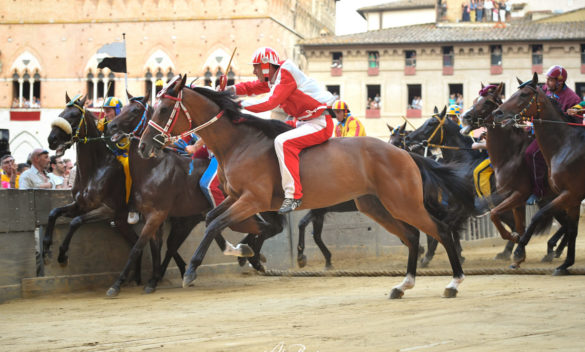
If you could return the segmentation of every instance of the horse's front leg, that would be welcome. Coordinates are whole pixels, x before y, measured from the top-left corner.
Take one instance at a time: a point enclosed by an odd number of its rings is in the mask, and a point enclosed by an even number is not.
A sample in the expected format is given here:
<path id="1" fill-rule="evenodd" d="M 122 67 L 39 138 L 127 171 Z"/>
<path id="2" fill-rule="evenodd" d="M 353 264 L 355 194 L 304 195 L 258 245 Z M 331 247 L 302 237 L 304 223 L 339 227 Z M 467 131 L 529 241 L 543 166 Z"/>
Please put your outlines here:
<path id="1" fill-rule="evenodd" d="M 42 240 L 43 242 L 43 257 L 46 263 L 47 257 L 51 256 L 50 248 L 52 244 L 54 228 L 57 219 L 64 215 L 72 218 L 79 215 L 79 208 L 77 203 L 73 202 L 65 206 L 52 209 L 49 215 L 48 221 L 44 231 Z"/>
<path id="2" fill-rule="evenodd" d="M 515 191 L 501 203 L 490 211 L 490 218 L 496 227 L 502 238 L 506 240 L 511 240 L 518 243 L 519 236 L 517 232 L 513 234 L 506 230 L 502 223 L 501 217 L 505 212 L 509 210 L 513 210 L 518 207 L 523 205 L 526 200 L 525 194 Z M 524 224 L 515 223 L 515 228 L 518 232 L 522 227 L 523 229 Z M 515 221 L 517 220 L 517 216 L 515 216 Z"/>
<path id="3" fill-rule="evenodd" d="M 191 259 L 189 267 L 185 273 L 183 280 L 183 287 L 189 286 L 196 278 L 196 270 L 201 264 L 210 244 L 216 236 L 220 234 L 228 226 L 239 223 L 251 217 L 261 210 L 257 203 L 244 195 L 234 202 L 231 206 L 216 217 L 207 227 L 203 239 L 199 245 Z"/>
<path id="4" fill-rule="evenodd" d="M 98 208 L 76 217 L 71 221 L 68 232 L 65 238 L 61 244 L 59 248 L 58 262 L 63 266 L 66 266 L 68 262 L 68 257 L 67 253 L 69 248 L 70 242 L 75 232 L 81 225 L 85 223 L 94 221 L 105 220 L 113 218 L 115 215 L 111 208 L 105 205 L 103 205 Z"/>
<path id="5" fill-rule="evenodd" d="M 216 207 L 210 210 L 207 214 L 205 219 L 206 225 L 207 226 L 216 218 L 222 213 L 228 209 L 231 205 L 233 205 L 236 200 L 233 196 L 229 196 L 227 197 L 226 197 L 222 203 L 221 203 Z"/>

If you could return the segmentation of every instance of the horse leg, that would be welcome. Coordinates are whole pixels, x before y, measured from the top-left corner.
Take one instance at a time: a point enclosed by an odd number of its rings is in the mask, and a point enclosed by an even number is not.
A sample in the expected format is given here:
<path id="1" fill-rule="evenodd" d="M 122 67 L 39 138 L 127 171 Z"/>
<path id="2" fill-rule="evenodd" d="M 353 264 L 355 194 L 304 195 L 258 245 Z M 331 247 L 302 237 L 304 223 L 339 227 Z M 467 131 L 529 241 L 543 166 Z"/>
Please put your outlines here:
<path id="1" fill-rule="evenodd" d="M 113 211 L 108 207 L 103 205 L 98 208 L 76 217 L 71 221 L 68 232 L 65 238 L 61 244 L 59 248 L 58 262 L 59 262 L 61 266 L 66 266 L 68 262 L 68 257 L 67 252 L 69 248 L 70 242 L 76 230 L 83 224 L 87 222 L 94 221 L 110 219 L 114 216 Z"/>
<path id="2" fill-rule="evenodd" d="M 307 226 L 313 219 L 315 215 L 315 210 L 309 210 L 307 214 L 300 220 L 298 225 L 299 233 L 297 249 L 297 262 L 299 267 L 302 268 L 306 266 L 307 262 L 306 254 L 304 256 L 305 242 L 305 230 Z"/>
<path id="3" fill-rule="evenodd" d="M 331 261 L 331 254 L 330 252 L 322 240 L 322 234 L 323 226 L 324 222 L 325 212 L 316 215 L 312 221 L 313 225 L 313 238 L 315 242 L 321 251 L 326 261 L 325 268 L 327 270 L 333 269 Z"/>
<path id="4" fill-rule="evenodd" d="M 233 204 L 235 200 L 231 197 L 227 196 L 229 197 L 226 197 L 222 203 L 221 203 L 216 207 L 210 210 L 207 214 L 205 219 L 206 225 L 207 226 L 218 216 L 225 211 Z"/>
<path id="5" fill-rule="evenodd" d="M 512 255 L 515 243 L 511 240 L 508 240 L 503 251 L 497 254 L 494 258 L 496 260 L 509 260 L 511 255 Z"/>
<path id="6" fill-rule="evenodd" d="M 564 263 L 561 266 L 557 267 L 553 273 L 554 276 L 569 275 L 568 268 L 574 264 L 575 258 L 576 242 L 576 238 L 578 234 L 578 230 L 580 209 L 580 201 L 577 206 L 570 208 L 567 215 L 567 219 L 566 224 L 567 229 L 565 237 L 567 237 L 567 256 Z"/>
<path id="7" fill-rule="evenodd" d="M 131 250 L 126 264 L 115 283 L 108 290 L 106 294 L 109 297 L 117 296 L 119 294 L 121 286 L 126 280 L 131 267 L 138 260 L 140 260 L 143 249 L 147 242 L 154 237 L 157 230 L 159 229 L 163 222 L 167 217 L 168 213 L 165 211 L 154 211 L 147 214 L 142 214 L 146 216 L 146 222 L 138 239 Z"/>
<path id="8" fill-rule="evenodd" d="M 261 253 L 261 249 L 265 240 L 274 236 L 282 232 L 284 228 L 285 217 L 275 212 L 263 212 L 255 216 L 259 222 L 259 226 L 261 227 L 261 232 L 257 235 L 249 235 L 251 247 L 254 252 L 254 256 L 246 258 L 254 269 L 260 272 L 266 272 L 261 262 L 266 262 L 266 258 Z"/>
<path id="9" fill-rule="evenodd" d="M 490 211 L 490 218 L 496 227 L 502 238 L 506 240 L 511 240 L 517 242 L 519 237 L 518 233 L 522 234 L 524 225 L 515 221 L 521 219 L 521 215 L 516 208 L 523 205 L 526 199 L 525 194 L 515 191 L 512 194 Z M 510 233 L 502 224 L 501 218 L 507 210 L 514 210 L 515 226 L 515 233 Z"/>
<path id="10" fill-rule="evenodd" d="M 551 238 L 547 242 L 547 251 L 546 255 L 542 258 L 541 262 L 551 262 L 555 256 L 555 249 L 554 249 L 558 242 L 561 238 L 561 243 L 557 249 L 564 243 L 566 244 L 566 237 L 564 236 L 566 232 L 566 228 L 564 225 L 559 228 Z M 561 251 L 562 253 L 562 248 Z"/>
<path id="11" fill-rule="evenodd" d="M 503 213 L 501 218 L 502 222 L 515 232 L 518 233 L 523 233 L 524 227 L 525 222 L 519 223 L 519 227 L 521 224 L 522 231 L 517 231 L 515 222 L 514 211 L 510 212 L 512 213 L 508 212 Z M 494 259 L 497 260 L 503 260 L 508 261 L 513 253 L 515 242 L 511 240 L 508 240 L 502 252 L 497 254 Z M 526 209 L 521 209 L 518 211 L 522 211 Z"/>
<path id="12" fill-rule="evenodd" d="M 459 231 L 453 231 L 453 239 L 455 248 L 457 252 L 457 254 L 462 265 L 464 263 L 465 259 L 466 258 L 462 256 L 462 247 L 461 245 Z"/>
<path id="13" fill-rule="evenodd" d="M 564 234 L 561 238 L 561 240 L 560 242 L 555 250 L 555 258 L 559 258 L 562 254 L 562 253 L 566 246 L 567 248 L 568 239 L 566 233 L 567 230 L 565 226 L 561 226 L 562 229 L 564 229 Z"/>
<path id="14" fill-rule="evenodd" d="M 438 246 L 438 241 L 434 239 L 434 238 L 430 236 L 426 236 L 427 238 L 427 245 L 428 249 L 426 253 L 420 260 L 421 267 L 428 267 L 429 264 L 433 258 L 435 254 L 437 246 Z"/>
<path id="15" fill-rule="evenodd" d="M 114 219 L 116 227 L 119 232 L 129 245 L 131 249 L 138 240 L 138 236 L 131 225 L 127 221 L 127 212 L 121 212 L 118 217 Z M 134 269 L 134 280 L 137 285 L 141 285 L 141 273 L 142 275 L 141 266 L 142 262 L 141 257 L 136 261 Z"/>
<path id="16" fill-rule="evenodd" d="M 157 231 L 155 237 L 149 241 L 151 252 L 151 257 L 153 266 L 151 278 L 147 284 L 144 288 L 144 292 L 147 294 L 153 293 L 156 289 L 156 287 L 161 278 L 161 256 L 160 254 L 162 246 L 162 242 L 163 230 L 161 225 Z"/>
<path id="17" fill-rule="evenodd" d="M 258 207 L 252 206 L 254 203 L 247 200 L 248 197 L 244 194 L 239 199 L 230 201 L 232 205 L 226 210 L 217 216 L 207 227 L 203 238 L 191 259 L 190 264 L 183 278 L 183 287 L 186 288 L 196 279 L 196 270 L 201 264 L 212 240 L 227 227 L 233 224 L 237 224 L 251 217 L 259 211 Z M 229 201 L 231 197 L 229 195 L 224 202 Z"/>
<path id="18" fill-rule="evenodd" d="M 45 264 L 48 264 L 47 259 L 51 257 L 51 253 L 50 248 L 52 243 L 54 228 L 57 218 L 58 218 L 64 215 L 72 218 L 80 215 L 78 205 L 75 201 L 65 206 L 52 209 L 49 215 L 47 225 L 43 234 L 43 259 L 45 260 Z"/>
<path id="19" fill-rule="evenodd" d="M 378 198 L 374 196 L 363 196 L 355 200 L 357 206 L 360 211 L 381 225 L 390 233 L 395 235 L 407 246 L 409 251 L 407 265 L 407 273 L 401 284 L 393 287 L 388 298 L 393 299 L 402 298 L 405 290 L 414 288 L 415 283 L 416 271 L 418 258 L 419 242 L 419 231 L 413 227 L 397 220 L 386 210 Z"/>
<path id="20" fill-rule="evenodd" d="M 568 192 L 564 191 L 554 199 L 539 210 L 532 219 L 530 224 L 524 234 L 520 239 L 517 247 L 514 253 L 514 262 L 510 267 L 515 269 L 520 267 L 520 264 L 526 259 L 525 248 L 533 234 L 543 227 L 553 215 L 558 214 L 560 209 L 564 209 L 564 205 L 571 201 L 571 196 Z"/>

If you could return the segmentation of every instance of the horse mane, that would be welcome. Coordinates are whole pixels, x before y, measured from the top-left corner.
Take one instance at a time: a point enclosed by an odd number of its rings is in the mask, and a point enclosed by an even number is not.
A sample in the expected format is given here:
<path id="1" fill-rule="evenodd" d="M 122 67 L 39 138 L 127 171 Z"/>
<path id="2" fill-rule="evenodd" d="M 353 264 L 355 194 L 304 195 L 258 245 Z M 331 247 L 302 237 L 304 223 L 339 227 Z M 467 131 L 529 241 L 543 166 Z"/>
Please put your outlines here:
<path id="1" fill-rule="evenodd" d="M 235 100 L 235 96 L 229 91 L 220 92 L 208 88 L 200 87 L 193 87 L 192 90 L 211 100 L 221 108 L 224 112 L 224 114 L 233 124 L 245 124 L 253 127 L 261 131 L 269 138 L 273 139 L 280 134 L 293 129 L 293 127 L 279 120 L 269 119 L 264 119 L 248 114 L 242 113 L 239 103 Z"/>

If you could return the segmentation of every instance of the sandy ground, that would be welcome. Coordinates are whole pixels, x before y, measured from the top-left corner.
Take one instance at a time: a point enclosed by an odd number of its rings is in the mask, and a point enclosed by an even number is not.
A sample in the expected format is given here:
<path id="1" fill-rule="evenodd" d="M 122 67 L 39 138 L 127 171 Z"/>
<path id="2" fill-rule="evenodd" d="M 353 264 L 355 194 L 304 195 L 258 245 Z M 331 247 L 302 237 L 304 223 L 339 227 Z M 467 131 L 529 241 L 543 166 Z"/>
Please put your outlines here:
<path id="1" fill-rule="evenodd" d="M 149 295 L 143 294 L 140 287 L 125 287 L 117 299 L 104 298 L 105 290 L 11 301 L 0 306 L 0 351 L 140 351 L 147 350 L 180 351 L 510 351 L 583 351 L 585 347 L 585 277 L 576 275 L 563 277 L 507 275 L 467 276 L 456 299 L 441 299 L 443 288 L 450 282 L 450 277 L 418 277 L 415 288 L 406 292 L 402 300 L 388 300 L 390 288 L 401 282 L 402 277 L 345 277 L 335 278 L 266 277 L 248 273 L 224 277 L 199 277 L 196 286 L 186 289 L 168 285 Z M 465 249 L 466 262 L 463 269 L 488 266 L 505 267 L 507 263 L 495 262 L 491 259 L 503 246 L 490 245 Z M 404 269 L 406 259 L 400 255 L 384 261 L 369 259 L 342 262 L 333 258 L 337 269 L 386 269 L 390 267 Z M 556 267 L 561 261 L 545 265 L 539 262 L 544 252 L 544 238 L 535 238 L 528 248 L 530 257 L 525 267 Z M 582 235 L 577 245 L 577 268 L 585 268 L 585 241 Z M 444 267 L 445 256 L 441 249 L 433 265 L 434 269 Z M 311 263 L 309 270 L 320 269 L 323 263 Z"/>

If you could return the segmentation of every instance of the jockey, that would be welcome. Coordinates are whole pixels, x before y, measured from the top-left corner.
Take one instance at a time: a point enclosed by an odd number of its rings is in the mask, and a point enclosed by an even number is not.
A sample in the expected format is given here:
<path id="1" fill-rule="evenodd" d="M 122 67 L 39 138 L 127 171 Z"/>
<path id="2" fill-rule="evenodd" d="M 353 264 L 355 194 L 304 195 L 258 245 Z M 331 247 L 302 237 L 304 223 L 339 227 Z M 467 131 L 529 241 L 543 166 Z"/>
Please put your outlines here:
<path id="1" fill-rule="evenodd" d="M 335 131 L 335 137 L 342 137 L 366 136 L 364 127 L 360 121 L 356 118 L 352 116 L 349 109 L 347 104 L 343 101 L 337 100 L 333 103 L 332 108 L 338 121 Z"/>
<path id="2" fill-rule="evenodd" d="M 123 167 L 125 178 L 126 202 L 129 206 L 129 210 L 127 222 L 130 224 L 136 224 L 139 220 L 139 214 L 132 208 L 134 208 L 130 200 L 132 181 L 129 168 L 128 151 L 130 144 L 128 138 L 124 138 L 116 144 L 116 148 L 109 148 L 115 154 L 117 159 Z M 107 97 L 104 101 L 103 105 L 104 117 L 98 121 L 97 128 L 103 133 L 108 123 L 116 117 L 120 112 L 123 106 L 122 102 L 117 97 Z"/>
<path id="3" fill-rule="evenodd" d="M 202 139 L 198 139 L 194 133 L 190 135 L 186 136 L 181 140 L 175 143 L 178 150 L 182 149 L 187 153 L 191 155 L 193 159 L 209 159 L 210 162 L 206 170 L 201 177 L 199 184 L 203 193 L 213 208 L 217 207 L 226 198 L 219 187 L 220 183 L 218 175 L 218 163 L 216 159 L 213 155 L 207 148 Z"/>
<path id="4" fill-rule="evenodd" d="M 546 74 L 547 78 L 546 84 L 543 89 L 547 96 L 557 100 L 563 112 L 568 112 L 566 111 L 578 103 L 582 100 L 566 85 L 567 73 L 566 69 L 559 65 L 553 65 L 548 70 Z M 533 185 L 533 193 L 536 198 L 543 198 L 547 183 L 548 172 L 546 163 L 537 143 L 536 138 L 527 148 L 525 152 L 525 159 L 529 167 L 531 174 L 531 178 Z"/>
<path id="5" fill-rule="evenodd" d="M 459 118 L 459 117 L 461 113 L 461 108 L 458 104 L 453 104 L 448 107 L 446 114 L 447 117 L 453 121 L 458 125 L 461 126 L 461 122 Z"/>
<path id="6" fill-rule="evenodd" d="M 243 82 L 227 88 L 233 91 L 236 95 L 247 96 L 268 93 L 265 97 L 258 99 L 250 99 L 242 101 L 242 107 L 251 112 L 262 112 L 269 111 L 279 106 L 296 121 L 296 128 L 281 134 L 275 138 L 275 150 L 279 162 L 285 199 L 279 211 L 280 215 L 294 210 L 302 204 L 302 187 L 300 183 L 299 161 L 299 154 L 303 149 L 326 142 L 332 135 L 333 129 L 333 122 L 331 116 L 325 113 L 335 99 L 332 94 L 322 88 L 315 80 L 308 77 L 290 60 L 280 60 L 278 54 L 272 49 L 268 47 L 260 47 L 252 56 L 253 72 L 259 80 L 250 82 Z"/>

